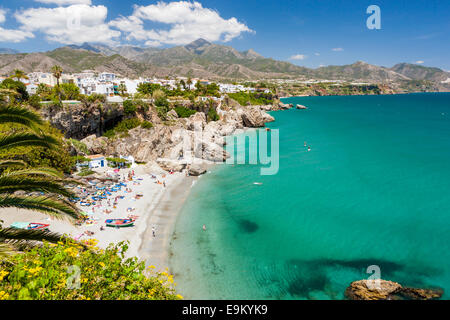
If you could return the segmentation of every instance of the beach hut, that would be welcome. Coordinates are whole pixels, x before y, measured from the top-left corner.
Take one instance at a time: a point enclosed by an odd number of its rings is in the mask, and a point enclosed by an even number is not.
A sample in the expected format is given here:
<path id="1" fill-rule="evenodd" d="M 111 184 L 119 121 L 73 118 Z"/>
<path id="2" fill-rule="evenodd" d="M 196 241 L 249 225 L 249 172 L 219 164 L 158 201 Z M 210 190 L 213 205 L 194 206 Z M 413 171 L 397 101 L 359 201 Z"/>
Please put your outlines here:
<path id="1" fill-rule="evenodd" d="M 86 157 L 89 159 L 89 167 L 92 168 L 96 168 L 105 167 L 106 165 L 106 160 L 105 156 L 99 154 L 97 155 L 90 155 Z"/>

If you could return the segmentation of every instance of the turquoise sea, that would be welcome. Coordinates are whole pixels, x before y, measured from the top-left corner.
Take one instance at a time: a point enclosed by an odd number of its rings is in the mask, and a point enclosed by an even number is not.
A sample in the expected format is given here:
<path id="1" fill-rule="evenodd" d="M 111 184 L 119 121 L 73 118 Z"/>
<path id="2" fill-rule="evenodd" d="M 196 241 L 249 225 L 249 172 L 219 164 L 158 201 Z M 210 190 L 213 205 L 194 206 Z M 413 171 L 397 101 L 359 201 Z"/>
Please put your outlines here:
<path id="1" fill-rule="evenodd" d="M 350 282 L 368 278 L 367 268 L 372 265 L 379 265 L 382 279 L 397 281 L 404 285 L 422 287 L 440 287 L 445 290 L 444 299 L 450 299 L 450 93 L 377 96 L 290 97 L 283 102 L 307 105 L 309 109 L 271 112 L 277 120 L 267 126 L 279 130 L 280 163 L 277 175 L 260 176 L 261 165 L 218 165 L 195 183 L 178 219 L 172 244 L 171 270 L 175 275 L 178 292 L 189 299 L 344 299 L 343 293 Z M 304 146 L 305 140 L 311 148 L 310 153 Z M 201 230 L 204 223 L 207 231 Z"/>

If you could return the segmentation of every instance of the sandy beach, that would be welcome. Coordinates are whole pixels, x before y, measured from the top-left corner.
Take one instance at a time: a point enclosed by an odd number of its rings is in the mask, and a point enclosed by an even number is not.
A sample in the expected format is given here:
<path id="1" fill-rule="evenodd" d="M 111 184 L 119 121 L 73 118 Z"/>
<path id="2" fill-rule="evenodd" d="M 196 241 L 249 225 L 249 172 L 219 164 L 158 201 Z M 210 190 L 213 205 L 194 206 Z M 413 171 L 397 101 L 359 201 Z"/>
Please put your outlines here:
<path id="1" fill-rule="evenodd" d="M 128 193 L 125 188 L 109 196 L 110 202 L 109 207 L 105 198 L 99 207 L 80 207 L 82 211 L 87 212 L 95 222 L 91 224 L 75 225 L 66 219 L 59 220 L 38 212 L 12 208 L 0 209 L 0 220 L 3 220 L 3 226 L 8 227 L 15 222 L 31 222 L 49 224 L 50 231 L 66 234 L 73 238 L 79 238 L 80 240 L 97 239 L 99 247 L 105 248 L 111 243 L 118 243 L 126 240 L 130 241 L 127 257 L 136 256 L 141 259 L 145 259 L 147 264 L 156 266 L 158 270 L 168 268 L 168 255 L 170 242 L 177 215 L 189 193 L 194 177 L 186 177 L 185 173 L 176 172 L 172 174 L 157 172 L 153 173 L 143 166 L 138 166 L 131 169 L 122 169 L 119 174 L 127 177 L 128 171 L 135 170 L 135 176 L 133 181 L 124 181 L 132 191 Z M 132 227 L 120 228 L 106 227 L 105 219 L 127 218 L 129 214 L 139 216 Z M 113 207 L 114 198 L 121 195 L 124 199 L 118 199 L 116 208 Z M 144 194 L 143 198 L 136 199 L 136 194 Z M 159 181 L 165 181 L 165 185 L 155 183 Z M 85 234 L 86 230 L 94 233 L 91 235 Z M 108 215 L 104 210 L 112 210 Z M 157 177 L 152 179 L 152 174 Z M 152 235 L 155 229 L 155 236 Z"/>

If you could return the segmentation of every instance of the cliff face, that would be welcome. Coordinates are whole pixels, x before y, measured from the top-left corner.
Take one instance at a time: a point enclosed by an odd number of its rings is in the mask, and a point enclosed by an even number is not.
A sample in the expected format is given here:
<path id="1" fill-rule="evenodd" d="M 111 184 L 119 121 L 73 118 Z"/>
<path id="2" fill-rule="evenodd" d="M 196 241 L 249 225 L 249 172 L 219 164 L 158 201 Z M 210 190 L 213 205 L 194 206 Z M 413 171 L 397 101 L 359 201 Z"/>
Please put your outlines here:
<path id="1" fill-rule="evenodd" d="M 198 112 L 188 118 L 178 119 L 175 113 L 169 125 L 155 122 L 153 127 L 149 129 L 138 127 L 129 131 L 128 135 L 111 139 L 92 135 L 81 140 L 87 147 L 90 153 L 100 153 L 114 157 L 131 155 L 139 162 L 157 162 L 160 167 L 166 170 L 180 171 L 188 167 L 191 162 L 224 162 L 229 156 L 224 149 L 225 141 L 224 137 L 233 134 L 239 129 L 264 127 L 266 123 L 276 120 L 264 110 L 272 110 L 273 106 L 263 106 L 243 107 L 230 101 L 216 108 L 221 120 L 208 122 L 205 113 Z M 205 168 L 192 166 L 193 173 L 203 172 Z"/>
<path id="2" fill-rule="evenodd" d="M 88 105 L 82 104 L 77 104 L 73 105 L 66 105 L 63 107 L 48 107 L 43 109 L 41 113 L 45 120 L 50 121 L 51 125 L 59 129 L 64 133 L 66 138 L 82 139 L 93 134 L 100 135 L 108 128 L 112 127 L 120 121 L 123 117 L 123 106 L 115 104 L 92 104 Z"/>

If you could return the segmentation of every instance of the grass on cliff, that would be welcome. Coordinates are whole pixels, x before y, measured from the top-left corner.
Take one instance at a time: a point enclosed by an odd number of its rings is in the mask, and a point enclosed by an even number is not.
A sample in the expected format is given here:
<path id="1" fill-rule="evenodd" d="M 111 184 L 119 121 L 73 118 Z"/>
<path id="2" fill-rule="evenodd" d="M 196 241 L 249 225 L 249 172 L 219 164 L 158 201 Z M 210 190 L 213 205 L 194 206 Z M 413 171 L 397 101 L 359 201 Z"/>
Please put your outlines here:
<path id="1" fill-rule="evenodd" d="M 229 93 L 228 96 L 233 99 L 237 101 L 240 105 L 245 106 L 249 104 L 252 105 L 265 105 L 272 104 L 273 100 L 273 98 L 272 94 L 256 93 L 252 93 L 241 92 L 237 93 Z"/>
<path id="2" fill-rule="evenodd" d="M 103 135 L 108 138 L 114 138 L 117 136 L 121 137 L 125 137 L 128 136 L 128 131 L 132 129 L 136 128 L 140 126 L 144 129 L 150 129 L 154 126 L 153 125 L 152 123 L 147 121 L 143 121 L 137 118 L 132 118 L 121 121 L 114 128 L 106 131 Z"/>

